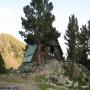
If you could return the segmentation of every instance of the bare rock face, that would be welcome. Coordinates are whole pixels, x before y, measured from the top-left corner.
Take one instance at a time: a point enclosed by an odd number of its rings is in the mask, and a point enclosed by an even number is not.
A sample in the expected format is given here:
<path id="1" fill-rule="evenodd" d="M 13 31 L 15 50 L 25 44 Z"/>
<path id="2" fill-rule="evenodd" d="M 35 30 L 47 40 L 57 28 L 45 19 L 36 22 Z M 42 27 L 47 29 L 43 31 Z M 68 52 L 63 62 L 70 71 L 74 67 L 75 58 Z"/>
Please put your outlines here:
<path id="1" fill-rule="evenodd" d="M 0 34 L 0 52 L 3 58 L 5 63 L 5 66 L 8 70 L 10 68 L 17 69 L 18 69 L 18 68 L 22 63 L 23 56 L 24 54 L 25 44 L 24 44 L 18 40 L 13 37 L 13 36 L 6 34 Z"/>
<path id="2" fill-rule="evenodd" d="M 43 70 L 45 71 L 43 71 L 45 74 L 46 75 L 59 74 L 59 75 L 64 73 L 63 65 L 62 62 L 60 62 L 54 59 L 51 60 L 47 63 L 49 64 L 46 64 Z"/>

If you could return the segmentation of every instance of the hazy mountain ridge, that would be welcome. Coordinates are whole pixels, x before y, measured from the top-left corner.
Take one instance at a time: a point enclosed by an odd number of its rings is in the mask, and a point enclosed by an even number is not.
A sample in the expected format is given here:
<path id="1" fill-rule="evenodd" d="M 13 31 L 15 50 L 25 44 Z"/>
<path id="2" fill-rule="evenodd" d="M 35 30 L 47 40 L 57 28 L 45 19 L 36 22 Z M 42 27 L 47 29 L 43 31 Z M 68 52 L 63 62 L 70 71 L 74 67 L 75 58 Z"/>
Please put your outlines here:
<path id="1" fill-rule="evenodd" d="M 12 36 L 7 34 L 0 34 L 0 52 L 4 60 L 6 68 L 11 68 L 11 67 L 16 69 L 21 65 L 24 53 L 25 46 L 26 45 Z"/>

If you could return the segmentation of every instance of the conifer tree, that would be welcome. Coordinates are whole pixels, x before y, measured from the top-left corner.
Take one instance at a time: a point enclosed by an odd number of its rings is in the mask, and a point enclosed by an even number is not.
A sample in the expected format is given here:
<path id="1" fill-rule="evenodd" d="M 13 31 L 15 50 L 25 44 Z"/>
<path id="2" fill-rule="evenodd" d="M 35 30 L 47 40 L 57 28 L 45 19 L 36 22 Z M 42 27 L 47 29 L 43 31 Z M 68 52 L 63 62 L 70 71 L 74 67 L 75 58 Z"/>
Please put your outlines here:
<path id="1" fill-rule="evenodd" d="M 80 28 L 81 31 L 79 36 L 80 38 L 79 37 L 80 43 L 80 49 L 81 49 L 80 53 L 81 53 L 80 57 L 80 61 L 84 63 L 87 59 L 87 55 L 90 49 L 90 43 L 89 45 L 90 41 L 90 19 L 88 22 L 88 26 L 84 25 L 83 24 L 81 30 Z"/>
<path id="2" fill-rule="evenodd" d="M 22 34 L 20 35 L 24 37 L 24 39 L 27 43 L 34 44 L 34 43 L 38 45 L 43 42 L 44 43 L 46 43 L 52 40 L 56 40 L 60 35 L 56 29 L 56 28 L 53 27 L 52 24 L 55 19 L 55 16 L 52 14 L 53 6 L 52 2 L 49 2 L 49 0 L 31 0 L 31 3 L 23 8 L 23 10 L 25 15 L 24 19 L 23 17 L 21 18 L 22 22 L 22 25 L 25 30 L 23 31 L 19 31 L 20 34 Z"/>
<path id="3" fill-rule="evenodd" d="M 67 59 L 72 60 L 74 61 L 76 57 L 77 51 L 76 53 L 78 46 L 78 22 L 77 18 L 73 15 L 72 14 L 69 18 L 69 22 L 67 28 L 64 38 L 65 38 L 66 42 L 65 44 L 67 45 L 67 55 L 68 53 L 67 58 Z"/>
<path id="4" fill-rule="evenodd" d="M 88 24 L 87 30 L 88 38 L 88 53 L 90 50 L 90 21 L 89 19 Z"/>
<path id="5" fill-rule="evenodd" d="M 80 51 L 81 49 L 80 53 L 81 53 L 80 57 L 80 61 L 83 62 L 86 60 L 87 60 L 87 56 L 88 46 L 87 47 L 88 43 L 87 40 L 88 42 L 88 30 L 86 25 L 82 25 L 82 28 L 80 29 L 81 31 L 79 36 L 80 46 Z"/>

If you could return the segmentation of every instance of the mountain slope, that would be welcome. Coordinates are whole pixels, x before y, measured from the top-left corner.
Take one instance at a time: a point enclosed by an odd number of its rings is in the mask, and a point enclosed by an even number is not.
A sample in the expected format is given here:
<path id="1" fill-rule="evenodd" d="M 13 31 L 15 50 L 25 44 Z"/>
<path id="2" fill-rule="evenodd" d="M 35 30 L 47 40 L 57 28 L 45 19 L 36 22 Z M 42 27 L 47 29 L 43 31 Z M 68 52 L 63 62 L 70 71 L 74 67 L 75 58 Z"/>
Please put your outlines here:
<path id="1" fill-rule="evenodd" d="M 6 34 L 0 34 L 0 52 L 3 58 L 5 63 L 5 67 L 8 69 L 12 67 L 12 68 L 17 69 L 22 63 L 23 56 L 24 54 L 25 44 L 24 44 L 18 40 L 13 37 L 13 36 Z"/>

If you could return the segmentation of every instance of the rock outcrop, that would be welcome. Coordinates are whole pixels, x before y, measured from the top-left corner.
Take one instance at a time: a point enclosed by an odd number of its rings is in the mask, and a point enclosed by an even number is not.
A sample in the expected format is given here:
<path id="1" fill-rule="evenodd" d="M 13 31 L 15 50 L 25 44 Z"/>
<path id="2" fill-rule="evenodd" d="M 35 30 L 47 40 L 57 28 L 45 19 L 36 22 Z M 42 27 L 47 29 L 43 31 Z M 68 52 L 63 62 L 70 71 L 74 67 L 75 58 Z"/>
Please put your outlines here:
<path id="1" fill-rule="evenodd" d="M 0 34 L 0 52 L 4 60 L 5 66 L 7 69 L 13 68 L 14 69 L 18 69 L 18 68 L 22 63 L 22 61 L 24 53 L 25 48 L 25 44 L 21 42 L 12 36 L 7 34 Z"/>
<path id="2" fill-rule="evenodd" d="M 89 77 L 87 77 L 86 72 L 83 72 L 82 70 L 83 68 L 79 65 L 75 63 L 74 65 L 74 69 L 73 73 L 71 72 L 73 68 L 72 65 L 73 64 L 69 62 L 65 63 L 67 62 L 58 61 L 55 59 L 51 59 L 53 60 L 48 60 L 47 63 L 42 63 L 41 65 L 37 66 L 33 65 L 35 66 L 32 65 L 33 67 L 32 66 L 30 71 L 34 71 L 30 73 L 32 74 L 29 73 L 29 77 L 28 76 L 28 72 L 27 74 L 27 78 L 33 78 L 37 78 L 39 83 L 41 84 L 39 85 L 43 85 L 43 84 L 49 87 L 52 87 L 59 88 L 54 90 L 58 90 L 75 90 L 73 89 L 78 90 L 89 90 L 90 87 L 89 86 L 90 81 L 89 83 Z M 73 74 L 74 72 L 74 76 L 73 78 Z M 30 63 L 32 64 L 34 63 Z M 52 88 L 51 90 L 53 90 Z"/>

